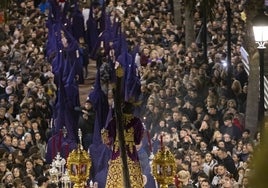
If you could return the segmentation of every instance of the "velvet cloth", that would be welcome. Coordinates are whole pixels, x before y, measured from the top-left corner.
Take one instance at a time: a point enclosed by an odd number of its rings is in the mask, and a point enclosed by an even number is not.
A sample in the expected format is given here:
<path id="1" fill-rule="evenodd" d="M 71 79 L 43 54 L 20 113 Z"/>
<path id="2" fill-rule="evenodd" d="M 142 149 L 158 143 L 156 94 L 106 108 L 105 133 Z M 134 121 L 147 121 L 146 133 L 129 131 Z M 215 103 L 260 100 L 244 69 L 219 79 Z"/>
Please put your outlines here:
<path id="1" fill-rule="evenodd" d="M 135 144 L 136 145 L 140 144 L 141 141 L 143 136 L 144 129 L 142 123 L 140 119 L 136 117 L 133 117 L 129 123 L 125 125 L 124 124 L 125 132 L 126 152 L 129 158 L 134 161 L 138 161 L 138 154 L 136 148 Z M 118 147 L 117 148 L 118 140 L 116 130 L 116 121 L 114 118 L 108 125 L 107 129 L 110 140 L 112 140 L 113 144 L 113 151 L 111 160 L 115 160 L 116 158 L 120 157 L 120 151 Z M 132 134 L 130 138 L 128 137 L 130 133 Z"/>

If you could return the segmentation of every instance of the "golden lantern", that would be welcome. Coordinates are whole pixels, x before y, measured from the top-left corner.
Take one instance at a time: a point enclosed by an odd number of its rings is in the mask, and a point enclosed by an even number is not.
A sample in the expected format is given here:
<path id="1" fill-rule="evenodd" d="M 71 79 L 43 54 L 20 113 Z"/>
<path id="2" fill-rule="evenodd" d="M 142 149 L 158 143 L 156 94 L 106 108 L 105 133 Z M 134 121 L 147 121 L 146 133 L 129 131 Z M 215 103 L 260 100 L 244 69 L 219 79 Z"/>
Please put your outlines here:
<path id="1" fill-rule="evenodd" d="M 91 159 L 88 153 L 84 150 L 83 149 L 81 142 L 82 138 L 82 133 L 80 129 L 78 131 L 79 141 L 78 148 L 72 151 L 69 155 L 67 159 L 67 168 L 69 177 L 72 182 L 74 182 L 74 188 L 84 188 L 87 180 L 89 176 L 91 164 Z"/>
<path id="2" fill-rule="evenodd" d="M 156 180 L 160 185 L 160 188 L 168 188 L 168 185 L 173 184 L 174 184 L 175 169 L 176 169 L 175 159 L 174 155 L 170 152 L 168 148 L 161 146 L 161 148 L 156 154 L 153 159 L 152 164 L 152 174 Z"/>

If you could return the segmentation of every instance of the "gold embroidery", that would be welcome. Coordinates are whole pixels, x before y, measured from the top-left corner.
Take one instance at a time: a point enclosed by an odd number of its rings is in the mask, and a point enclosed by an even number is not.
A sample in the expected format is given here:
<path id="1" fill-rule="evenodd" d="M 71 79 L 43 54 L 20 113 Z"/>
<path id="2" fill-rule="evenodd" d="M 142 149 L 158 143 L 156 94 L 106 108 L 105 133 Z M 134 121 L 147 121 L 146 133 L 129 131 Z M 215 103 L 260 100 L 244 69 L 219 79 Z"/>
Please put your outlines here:
<path id="1" fill-rule="evenodd" d="M 134 145 L 135 145 L 134 142 L 134 128 L 132 127 L 129 129 L 124 131 L 125 140 L 126 144 L 126 146 L 130 147 L 129 148 L 130 153 L 133 153 Z"/>
<path id="2" fill-rule="evenodd" d="M 112 160 L 110 161 L 109 168 L 106 185 L 105 188 L 124 188 L 123 177 L 122 163 L 120 158 L 116 158 L 118 159 Z M 128 166 L 130 177 L 131 188 L 143 188 L 143 179 L 139 162 L 135 162 L 133 161 L 129 158 L 127 158 Z"/>
<path id="3" fill-rule="evenodd" d="M 135 147 L 134 138 L 134 129 L 132 126 L 130 129 L 126 130 L 124 130 L 124 134 L 125 142 L 126 146 L 128 146 L 130 153 L 133 153 L 134 145 Z M 116 153 L 119 149 L 119 146 L 118 137 L 117 135 L 114 145 L 114 150 Z"/>

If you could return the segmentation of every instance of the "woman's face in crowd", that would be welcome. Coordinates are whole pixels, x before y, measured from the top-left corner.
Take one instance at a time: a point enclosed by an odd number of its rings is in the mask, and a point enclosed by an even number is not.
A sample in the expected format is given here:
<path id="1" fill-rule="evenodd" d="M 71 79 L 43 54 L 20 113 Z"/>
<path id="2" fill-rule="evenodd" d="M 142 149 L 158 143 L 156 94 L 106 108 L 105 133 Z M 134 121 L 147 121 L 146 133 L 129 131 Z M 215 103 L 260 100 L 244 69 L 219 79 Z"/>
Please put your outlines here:
<path id="1" fill-rule="evenodd" d="M 164 127 L 165 125 L 165 121 L 160 121 L 159 123 L 160 127 Z"/>
<path id="2" fill-rule="evenodd" d="M 222 140 L 222 135 L 223 134 L 219 133 L 215 135 L 215 140 L 217 141 Z"/>
<path id="3" fill-rule="evenodd" d="M 205 156 L 205 160 L 208 162 L 212 161 L 212 155 L 209 153 L 208 152 Z"/>
<path id="4" fill-rule="evenodd" d="M 27 161 L 26 164 L 26 169 L 33 169 L 33 163 L 31 161 Z"/>
<path id="5" fill-rule="evenodd" d="M 13 173 L 13 175 L 15 178 L 20 176 L 20 170 L 18 168 L 14 168 Z"/>
<path id="6" fill-rule="evenodd" d="M 237 155 L 235 154 L 233 154 L 232 157 L 235 163 L 236 162 L 239 160 L 239 159 Z"/>

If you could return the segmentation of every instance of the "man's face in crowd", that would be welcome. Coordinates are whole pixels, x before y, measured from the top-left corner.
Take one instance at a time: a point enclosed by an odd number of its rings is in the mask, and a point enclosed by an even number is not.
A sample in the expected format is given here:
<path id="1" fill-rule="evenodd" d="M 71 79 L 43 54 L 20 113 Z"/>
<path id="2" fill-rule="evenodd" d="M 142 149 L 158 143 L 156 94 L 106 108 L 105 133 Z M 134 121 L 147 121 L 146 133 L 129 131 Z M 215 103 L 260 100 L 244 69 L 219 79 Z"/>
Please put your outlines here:
<path id="1" fill-rule="evenodd" d="M 225 174 L 226 170 L 224 166 L 218 166 L 217 171 L 217 175 L 221 176 Z"/>

